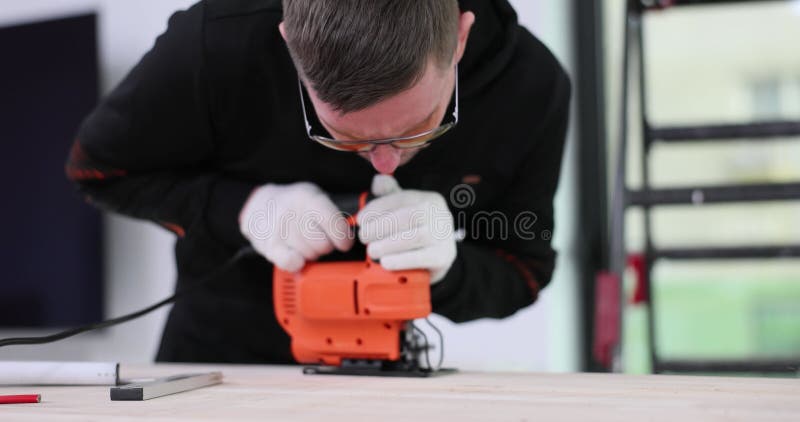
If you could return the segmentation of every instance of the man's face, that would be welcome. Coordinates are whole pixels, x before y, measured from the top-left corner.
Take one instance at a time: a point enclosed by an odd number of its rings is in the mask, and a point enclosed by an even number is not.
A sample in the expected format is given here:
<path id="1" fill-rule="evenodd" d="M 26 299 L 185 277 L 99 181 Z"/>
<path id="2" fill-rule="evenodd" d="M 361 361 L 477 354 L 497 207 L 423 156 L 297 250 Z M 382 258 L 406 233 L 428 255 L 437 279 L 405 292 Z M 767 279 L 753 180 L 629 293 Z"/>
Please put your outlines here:
<path id="1" fill-rule="evenodd" d="M 443 69 L 431 60 L 419 81 L 410 88 L 363 110 L 342 114 L 320 100 L 313 89 L 309 89 L 309 95 L 320 121 L 327 131 L 337 140 L 368 140 L 394 138 L 416 135 L 433 129 L 441 124 L 453 94 L 456 74 L 454 66 Z M 392 174 L 398 167 L 407 163 L 418 153 L 420 149 L 398 149 L 390 145 L 379 145 L 370 152 L 358 154 L 371 162 L 376 171 L 383 174 Z"/>
<path id="2" fill-rule="evenodd" d="M 456 77 L 455 64 L 461 60 L 465 50 L 469 33 L 476 17 L 471 11 L 461 12 L 459 20 L 458 40 L 452 63 L 448 66 L 440 66 L 430 60 L 424 73 L 414 86 L 363 110 L 342 114 L 329 105 L 322 102 L 310 86 L 314 84 L 306 84 L 313 105 L 319 119 L 331 136 L 338 140 L 369 140 L 395 138 L 420 134 L 435 128 L 442 122 L 454 90 Z M 377 172 L 390 175 L 400 166 L 411 160 L 420 151 L 411 149 L 397 149 L 390 145 L 379 145 L 369 153 L 359 153 L 362 157 L 370 161 Z M 283 21 L 279 26 L 280 33 L 286 40 L 286 33 Z"/>

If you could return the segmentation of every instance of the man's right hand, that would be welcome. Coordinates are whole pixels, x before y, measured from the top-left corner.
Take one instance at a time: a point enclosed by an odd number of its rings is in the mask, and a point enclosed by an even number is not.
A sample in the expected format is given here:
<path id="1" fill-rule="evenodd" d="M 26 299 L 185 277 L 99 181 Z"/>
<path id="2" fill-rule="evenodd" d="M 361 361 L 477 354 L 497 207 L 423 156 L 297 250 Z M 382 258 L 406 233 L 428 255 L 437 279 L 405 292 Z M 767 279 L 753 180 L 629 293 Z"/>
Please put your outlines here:
<path id="1" fill-rule="evenodd" d="M 315 184 L 304 182 L 287 185 L 266 184 L 255 189 L 246 202 L 239 216 L 240 231 L 248 239 L 255 250 L 281 269 L 292 272 L 301 270 L 307 261 L 312 261 L 337 249 L 344 252 L 352 248 L 354 237 L 344 216 L 327 195 Z"/>

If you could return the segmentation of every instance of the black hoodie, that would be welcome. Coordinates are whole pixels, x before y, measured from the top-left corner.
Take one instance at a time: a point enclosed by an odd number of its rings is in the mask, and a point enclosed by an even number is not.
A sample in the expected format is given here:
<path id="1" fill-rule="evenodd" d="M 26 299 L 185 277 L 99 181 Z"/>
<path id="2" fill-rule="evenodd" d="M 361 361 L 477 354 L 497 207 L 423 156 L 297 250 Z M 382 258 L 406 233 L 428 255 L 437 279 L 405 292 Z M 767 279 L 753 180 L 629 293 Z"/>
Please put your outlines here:
<path id="1" fill-rule="evenodd" d="M 92 203 L 109 210 L 158 223 L 177 234 L 176 253 L 179 287 L 190 285 L 214 270 L 248 244 L 238 229 L 238 215 L 251 189 L 265 183 L 313 182 L 330 194 L 359 192 L 368 188 L 375 170 L 358 155 L 330 150 L 306 139 L 299 102 L 296 73 L 278 29 L 282 14 L 279 0 L 206 0 L 172 16 L 167 30 L 127 76 L 83 122 L 67 164 L 67 174 Z M 394 174 L 403 188 L 438 191 L 447 198 L 457 224 L 466 230 L 466 239 L 459 243 L 456 261 L 444 279 L 432 287 L 433 311 L 457 322 L 485 317 L 501 319 L 534 302 L 551 277 L 555 256 L 550 244 L 553 227 L 553 198 L 557 184 L 568 116 L 570 85 L 567 75 L 545 46 L 517 23 L 516 14 L 506 0 L 462 0 L 461 9 L 474 11 L 476 18 L 460 68 L 460 121 L 458 126 L 426 148 Z M 230 270 L 178 300 L 169 314 L 157 360 L 170 361 L 264 363 L 292 362 L 288 338 L 276 321 L 272 310 L 271 263 L 253 255 L 238 261 Z M 364 255 L 362 246 L 329 259 L 357 258 Z"/>

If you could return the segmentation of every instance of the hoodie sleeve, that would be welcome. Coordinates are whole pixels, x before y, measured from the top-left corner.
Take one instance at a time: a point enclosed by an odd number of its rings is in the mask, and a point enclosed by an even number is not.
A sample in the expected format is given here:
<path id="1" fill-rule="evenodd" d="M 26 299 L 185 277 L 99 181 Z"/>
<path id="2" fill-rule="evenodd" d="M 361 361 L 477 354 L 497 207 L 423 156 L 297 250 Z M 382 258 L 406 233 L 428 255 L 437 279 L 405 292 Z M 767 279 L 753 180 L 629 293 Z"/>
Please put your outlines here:
<path id="1" fill-rule="evenodd" d="M 66 175 L 91 202 L 108 210 L 157 223 L 182 237 L 193 231 L 202 230 L 234 249 L 247 243 L 238 230 L 238 213 L 254 185 L 227 177 L 214 169 L 214 148 L 203 57 L 203 15 L 204 2 L 200 2 L 188 10 L 176 13 L 170 18 L 167 31 L 158 38 L 154 46 L 119 84 L 82 123 L 66 164 Z"/>
<path id="2" fill-rule="evenodd" d="M 551 245 L 554 223 L 553 200 L 558 183 L 568 121 L 571 87 L 567 75 L 559 66 L 546 110 L 537 129 L 532 135 L 534 146 L 527 154 L 521 165 L 516 179 L 496 209 L 504 214 L 511 225 L 505 239 L 486 233 L 467 233 L 468 239 L 459 244 L 457 259 L 444 279 L 432 287 L 433 311 L 455 322 L 461 322 L 482 318 L 504 318 L 536 301 L 540 290 L 548 284 L 553 272 L 556 254 Z"/>

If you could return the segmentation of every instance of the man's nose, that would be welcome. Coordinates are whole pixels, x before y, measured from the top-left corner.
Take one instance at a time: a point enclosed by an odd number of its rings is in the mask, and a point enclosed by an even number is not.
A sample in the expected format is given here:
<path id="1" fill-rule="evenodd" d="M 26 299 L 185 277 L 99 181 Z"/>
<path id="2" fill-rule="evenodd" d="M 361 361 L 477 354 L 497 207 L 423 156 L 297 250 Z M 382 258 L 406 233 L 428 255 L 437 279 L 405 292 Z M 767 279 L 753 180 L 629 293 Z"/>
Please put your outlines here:
<path id="1" fill-rule="evenodd" d="M 379 145 L 369 153 L 371 163 L 376 170 L 377 171 L 382 174 L 392 174 L 396 170 L 400 163 L 401 157 L 401 151 L 387 144 L 388 145 Z"/>

